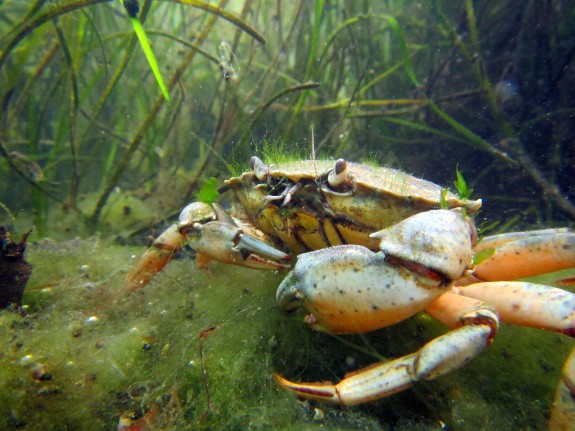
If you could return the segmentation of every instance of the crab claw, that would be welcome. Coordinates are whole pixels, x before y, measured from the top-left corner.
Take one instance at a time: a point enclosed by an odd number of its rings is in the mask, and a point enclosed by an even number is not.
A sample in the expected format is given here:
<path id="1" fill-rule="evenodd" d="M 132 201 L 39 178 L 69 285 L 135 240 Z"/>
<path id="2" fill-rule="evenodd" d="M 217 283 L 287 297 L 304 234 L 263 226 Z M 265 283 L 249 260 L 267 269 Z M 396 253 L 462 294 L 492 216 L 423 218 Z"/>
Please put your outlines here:
<path id="1" fill-rule="evenodd" d="M 453 279 L 459 278 L 470 263 L 472 251 L 471 226 L 461 213 L 450 210 L 438 210 L 414 215 L 395 225 L 371 235 L 381 240 L 380 251 L 376 253 L 360 245 L 342 245 L 301 254 L 294 268 L 281 284 L 276 292 L 276 299 L 281 308 L 290 311 L 302 306 L 312 314 L 305 320 L 314 329 L 337 333 L 362 333 L 397 323 L 424 309 L 428 304 L 447 290 Z"/>
<path id="2" fill-rule="evenodd" d="M 128 290 L 134 291 L 144 287 L 170 262 L 176 252 L 182 248 L 187 239 L 197 253 L 200 266 L 204 266 L 211 260 L 259 269 L 285 269 L 289 266 L 275 261 L 289 260 L 291 256 L 277 250 L 266 243 L 243 232 L 232 217 L 220 205 L 195 202 L 185 207 L 181 212 L 178 222 L 172 225 L 158 237 L 144 254 L 137 265 L 130 272 L 124 283 Z"/>
<path id="3" fill-rule="evenodd" d="M 276 260 L 290 260 L 291 256 L 250 235 L 244 233 L 234 220 L 222 207 L 215 203 L 211 205 L 210 218 L 200 218 L 197 214 L 203 214 L 207 205 L 195 202 L 185 207 L 180 215 L 178 223 L 178 229 L 186 238 L 191 247 L 198 253 L 198 259 L 200 266 L 204 266 L 212 260 L 258 269 L 287 269 L 287 265 L 276 262 Z"/>
<path id="4" fill-rule="evenodd" d="M 291 256 L 270 246 L 264 242 L 244 233 L 237 225 L 217 220 L 203 224 L 196 223 L 187 233 L 187 238 L 191 247 L 201 254 L 203 258 L 212 259 L 224 263 L 233 264 L 258 269 L 285 269 L 290 266 L 274 261 L 278 260 L 289 260 Z"/>

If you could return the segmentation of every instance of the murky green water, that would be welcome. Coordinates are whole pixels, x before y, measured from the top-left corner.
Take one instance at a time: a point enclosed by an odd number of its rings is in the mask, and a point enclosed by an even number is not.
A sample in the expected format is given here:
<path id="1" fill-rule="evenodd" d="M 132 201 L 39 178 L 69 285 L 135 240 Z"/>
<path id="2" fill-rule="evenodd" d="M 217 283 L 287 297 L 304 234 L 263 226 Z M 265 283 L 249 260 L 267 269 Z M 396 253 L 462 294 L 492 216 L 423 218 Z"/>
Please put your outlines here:
<path id="1" fill-rule="evenodd" d="M 545 429 L 557 379 L 574 342 L 565 336 L 503 324 L 492 346 L 462 370 L 376 402 L 348 409 L 301 401 L 276 386 L 274 372 L 301 381 L 337 381 L 349 372 L 374 362 L 409 354 L 447 329 L 422 313 L 400 324 L 364 335 L 334 336 L 309 330 L 299 316 L 287 316 L 275 303 L 275 291 L 284 274 L 213 264 L 208 271 L 197 268 L 187 251 L 148 286 L 130 295 L 124 287 L 124 278 L 151 241 L 171 224 L 188 201 L 216 199 L 230 209 L 232 197 L 223 188 L 225 179 L 248 169 L 253 154 L 272 164 L 288 159 L 344 159 L 399 168 L 458 192 L 453 184 L 460 170 L 474 199 L 483 198 L 483 208 L 474 218 L 480 230 L 499 221 L 488 233 L 552 227 L 573 227 L 575 216 L 573 100 L 574 96 L 575 9 L 571 2 L 470 2 L 232 1 L 116 2 L 83 0 L 56 2 L 1 2 L 0 13 L 0 222 L 17 240 L 32 227 L 25 256 L 33 267 L 20 310 L 0 310 L 0 429 L 115 429 L 132 423 L 132 429 L 329 429 L 408 430 Z M 140 20 L 158 66 L 156 74 L 134 30 Z M 574 275 L 572 271 L 546 279 L 546 283 Z"/>

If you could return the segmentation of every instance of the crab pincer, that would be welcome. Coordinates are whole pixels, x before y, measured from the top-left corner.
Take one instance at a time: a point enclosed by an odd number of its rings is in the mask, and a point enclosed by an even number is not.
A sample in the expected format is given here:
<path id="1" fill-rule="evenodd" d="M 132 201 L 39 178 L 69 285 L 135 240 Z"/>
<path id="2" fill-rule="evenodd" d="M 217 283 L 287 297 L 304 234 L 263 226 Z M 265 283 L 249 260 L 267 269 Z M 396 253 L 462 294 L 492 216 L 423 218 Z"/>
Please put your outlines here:
<path id="1" fill-rule="evenodd" d="M 238 265 L 256 269 L 285 269 L 289 266 L 278 261 L 288 261 L 291 256 L 273 247 L 267 243 L 244 232 L 230 215 L 220 205 L 194 202 L 183 209 L 176 224 L 172 225 L 161 234 L 144 254 L 137 266 L 132 269 L 127 278 L 125 284 L 129 291 L 135 291 L 147 285 L 171 260 L 176 252 L 180 250 L 187 241 L 197 254 L 197 260 L 200 267 L 206 267 L 210 261 L 215 260 L 224 263 Z"/>

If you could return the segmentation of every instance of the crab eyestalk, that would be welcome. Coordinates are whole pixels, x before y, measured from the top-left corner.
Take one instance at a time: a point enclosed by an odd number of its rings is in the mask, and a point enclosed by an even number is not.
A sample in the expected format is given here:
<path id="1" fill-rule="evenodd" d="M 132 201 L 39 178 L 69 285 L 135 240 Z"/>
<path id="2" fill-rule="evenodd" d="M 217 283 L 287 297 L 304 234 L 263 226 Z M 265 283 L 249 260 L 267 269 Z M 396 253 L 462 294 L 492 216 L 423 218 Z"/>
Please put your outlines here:
<path id="1" fill-rule="evenodd" d="M 349 172 L 347 162 L 343 159 L 338 159 L 335 163 L 333 169 L 329 172 L 327 180 L 329 187 L 333 190 L 340 192 L 346 192 L 353 188 L 353 176 Z"/>
<path id="2" fill-rule="evenodd" d="M 252 171 L 256 177 L 259 181 L 265 181 L 269 174 L 269 166 L 264 164 L 262 160 L 255 156 L 250 159 L 250 167 Z"/>

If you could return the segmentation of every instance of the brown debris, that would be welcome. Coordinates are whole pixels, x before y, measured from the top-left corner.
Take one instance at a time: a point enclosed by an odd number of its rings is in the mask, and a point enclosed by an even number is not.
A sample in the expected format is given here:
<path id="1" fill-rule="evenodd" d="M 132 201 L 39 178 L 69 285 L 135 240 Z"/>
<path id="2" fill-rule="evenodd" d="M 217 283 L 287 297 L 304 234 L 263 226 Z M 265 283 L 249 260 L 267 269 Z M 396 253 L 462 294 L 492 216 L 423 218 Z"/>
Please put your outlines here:
<path id="1" fill-rule="evenodd" d="M 26 247 L 26 241 L 32 230 L 30 230 L 24 234 L 19 242 L 14 241 L 11 234 L 5 226 L 0 226 L 0 310 L 13 305 L 19 308 L 22 304 L 22 298 L 26 284 L 31 274 L 32 269 L 30 264 L 24 258 L 24 254 Z"/>

